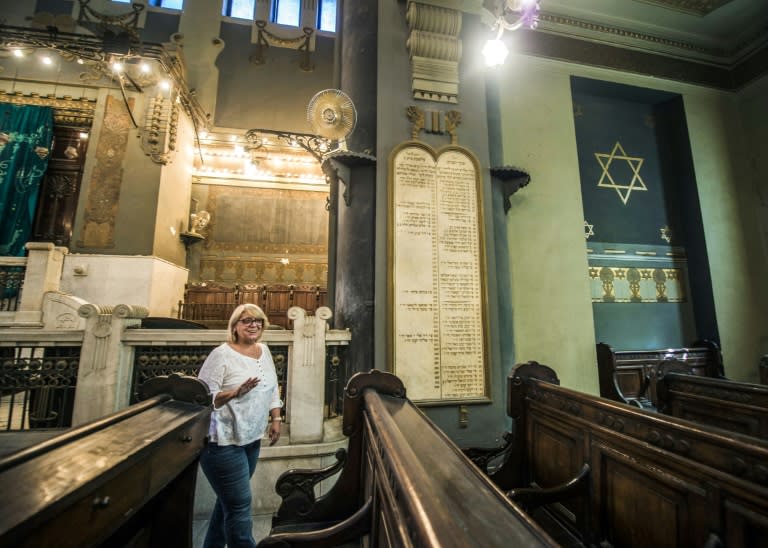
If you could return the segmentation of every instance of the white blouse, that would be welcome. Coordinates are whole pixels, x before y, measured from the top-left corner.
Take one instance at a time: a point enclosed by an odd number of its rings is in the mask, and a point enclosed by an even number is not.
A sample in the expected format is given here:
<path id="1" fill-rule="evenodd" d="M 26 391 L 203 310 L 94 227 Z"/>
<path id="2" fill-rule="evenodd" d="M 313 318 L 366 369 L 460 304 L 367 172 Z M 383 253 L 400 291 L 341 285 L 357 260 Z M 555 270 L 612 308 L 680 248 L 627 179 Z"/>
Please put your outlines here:
<path id="1" fill-rule="evenodd" d="M 234 397 L 221 407 L 213 409 L 208 438 L 219 445 L 245 445 L 264 437 L 270 409 L 282 407 L 277 380 L 277 376 L 271 353 L 265 344 L 257 343 L 261 348 L 261 358 L 248 357 L 234 350 L 228 343 L 224 343 L 213 350 L 206 359 L 197 377 L 206 383 L 214 400 L 218 392 L 237 388 L 250 377 L 255 377 L 261 380 L 257 386 L 242 397 Z"/>

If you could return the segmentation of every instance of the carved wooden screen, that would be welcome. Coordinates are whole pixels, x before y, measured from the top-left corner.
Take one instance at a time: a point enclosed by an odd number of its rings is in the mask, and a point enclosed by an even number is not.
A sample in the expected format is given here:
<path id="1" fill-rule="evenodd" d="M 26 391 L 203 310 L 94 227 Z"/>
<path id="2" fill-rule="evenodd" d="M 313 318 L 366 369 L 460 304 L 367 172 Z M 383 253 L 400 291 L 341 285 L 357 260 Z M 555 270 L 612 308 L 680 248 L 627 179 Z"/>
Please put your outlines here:
<path id="1" fill-rule="evenodd" d="M 87 137 L 81 137 L 84 132 L 87 136 L 88 128 L 80 128 L 55 126 L 54 131 L 55 140 L 47 171 L 41 185 L 31 239 L 33 241 L 42 241 L 51 242 L 58 246 L 69 247 L 72 233 L 88 143 Z"/>

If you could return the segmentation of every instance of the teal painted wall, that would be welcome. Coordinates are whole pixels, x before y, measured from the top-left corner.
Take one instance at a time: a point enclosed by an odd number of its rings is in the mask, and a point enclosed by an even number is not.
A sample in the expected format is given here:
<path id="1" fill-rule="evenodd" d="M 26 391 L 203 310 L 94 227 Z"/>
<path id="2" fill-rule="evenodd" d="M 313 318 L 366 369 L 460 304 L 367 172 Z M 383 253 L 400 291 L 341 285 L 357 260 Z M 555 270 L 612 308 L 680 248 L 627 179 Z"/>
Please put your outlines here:
<path id="1" fill-rule="evenodd" d="M 679 95 L 652 89 L 582 78 L 572 78 L 573 106 L 591 283 L 604 291 L 592 291 L 596 342 L 605 342 L 618 349 L 648 349 L 685 346 L 700 338 L 718 341 L 707 258 L 684 110 Z M 632 292 L 627 277 L 641 278 Z M 665 279 L 676 275 L 680 280 Z M 653 283 L 658 275 L 661 284 Z"/>

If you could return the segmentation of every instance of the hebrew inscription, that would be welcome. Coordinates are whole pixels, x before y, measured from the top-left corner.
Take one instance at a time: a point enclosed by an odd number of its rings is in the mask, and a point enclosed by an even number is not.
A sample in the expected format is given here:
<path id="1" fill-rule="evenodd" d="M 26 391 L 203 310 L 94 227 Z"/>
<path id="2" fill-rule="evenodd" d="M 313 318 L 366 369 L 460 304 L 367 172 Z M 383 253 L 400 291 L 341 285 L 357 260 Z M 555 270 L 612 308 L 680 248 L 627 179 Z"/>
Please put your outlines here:
<path id="1" fill-rule="evenodd" d="M 408 143 L 395 150 L 390 158 L 391 257 L 393 370 L 403 380 L 412 401 L 487 400 L 487 354 L 485 312 L 485 291 L 481 194 L 478 162 L 470 151 L 457 146 L 446 147 L 437 153 L 423 143 Z"/>

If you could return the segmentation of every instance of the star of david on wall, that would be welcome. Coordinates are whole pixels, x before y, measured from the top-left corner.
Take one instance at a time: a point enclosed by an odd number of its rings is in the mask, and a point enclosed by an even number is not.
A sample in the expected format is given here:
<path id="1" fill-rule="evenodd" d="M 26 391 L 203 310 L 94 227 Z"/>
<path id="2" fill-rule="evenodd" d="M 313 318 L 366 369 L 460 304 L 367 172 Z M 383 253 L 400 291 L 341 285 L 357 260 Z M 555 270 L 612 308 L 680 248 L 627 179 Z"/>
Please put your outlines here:
<path id="1" fill-rule="evenodd" d="M 597 185 L 599 187 L 615 189 L 623 204 L 626 205 L 633 190 L 634 191 L 648 191 L 639 173 L 644 161 L 643 158 L 628 156 L 619 142 L 617 141 L 610 154 L 602 153 L 594 153 L 596 158 L 603 170 L 603 172 Z M 627 184 L 620 184 L 615 181 L 609 170 L 611 164 L 614 160 L 619 161 L 626 161 L 632 171 L 633 175 L 631 181 Z"/>
<path id="2" fill-rule="evenodd" d="M 587 241 L 590 237 L 595 235 L 594 230 L 594 225 L 588 223 L 586 219 L 584 222 L 585 239 L 586 237 Z"/>

